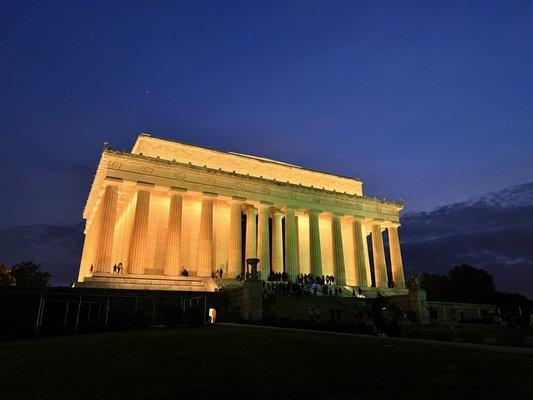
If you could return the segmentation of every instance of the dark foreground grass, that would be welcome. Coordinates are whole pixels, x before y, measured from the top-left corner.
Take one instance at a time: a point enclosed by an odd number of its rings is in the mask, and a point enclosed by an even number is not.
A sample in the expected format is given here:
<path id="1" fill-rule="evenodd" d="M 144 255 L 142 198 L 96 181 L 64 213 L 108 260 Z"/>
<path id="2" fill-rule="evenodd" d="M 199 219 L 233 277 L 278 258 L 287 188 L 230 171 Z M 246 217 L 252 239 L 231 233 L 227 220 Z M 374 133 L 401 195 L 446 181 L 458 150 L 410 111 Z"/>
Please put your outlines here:
<path id="1" fill-rule="evenodd" d="M 0 344 L 0 399 L 146 399 L 263 398 L 278 399 L 282 398 L 411 399 L 533 399 L 533 355 L 507 354 L 481 350 L 463 349 L 319 333 L 271 330 L 249 327 L 215 326 L 204 329 L 166 329 L 122 332 L 20 341 Z"/>

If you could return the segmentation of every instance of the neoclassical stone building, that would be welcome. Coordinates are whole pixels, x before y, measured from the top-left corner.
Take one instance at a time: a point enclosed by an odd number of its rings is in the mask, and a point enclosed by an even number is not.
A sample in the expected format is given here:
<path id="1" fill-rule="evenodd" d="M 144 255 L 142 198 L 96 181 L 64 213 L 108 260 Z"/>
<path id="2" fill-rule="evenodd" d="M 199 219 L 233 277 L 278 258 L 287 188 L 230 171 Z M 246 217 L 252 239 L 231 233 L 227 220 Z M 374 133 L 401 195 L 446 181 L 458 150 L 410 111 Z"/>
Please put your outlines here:
<path id="1" fill-rule="evenodd" d="M 285 272 L 293 278 L 300 273 L 319 275 L 334 275 L 339 283 L 348 287 L 358 287 L 368 293 L 398 294 L 405 293 L 404 273 L 398 235 L 400 203 L 364 197 L 362 181 L 356 179 L 329 174 L 259 157 L 215 150 L 155 137 L 140 133 L 130 153 L 104 148 L 83 215 L 86 221 L 85 239 L 77 286 L 213 291 L 220 283 L 211 279 L 211 268 L 223 269 L 225 278 L 233 278 L 242 273 L 245 258 L 259 258 L 261 278 L 267 277 L 271 271 Z M 390 254 L 388 266 L 384 243 L 384 234 L 388 239 Z M 113 266 L 120 263 L 124 266 L 122 273 L 113 273 Z M 180 276 L 184 268 L 190 273 L 188 277 Z M 389 281 L 394 281 L 394 289 L 389 288 Z"/>

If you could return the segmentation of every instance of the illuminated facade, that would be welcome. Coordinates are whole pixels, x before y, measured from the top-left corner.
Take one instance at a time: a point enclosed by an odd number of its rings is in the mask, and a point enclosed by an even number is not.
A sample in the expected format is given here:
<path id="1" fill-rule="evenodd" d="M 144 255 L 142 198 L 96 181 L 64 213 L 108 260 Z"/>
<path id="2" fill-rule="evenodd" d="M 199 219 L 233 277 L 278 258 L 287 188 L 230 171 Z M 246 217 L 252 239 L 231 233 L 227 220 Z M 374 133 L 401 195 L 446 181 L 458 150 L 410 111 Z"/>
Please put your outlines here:
<path id="1" fill-rule="evenodd" d="M 210 278 L 212 269 L 223 269 L 225 278 L 233 278 L 242 273 L 245 258 L 260 258 L 259 269 L 264 280 L 271 272 L 285 272 L 293 279 L 297 274 L 334 275 L 340 284 L 365 290 L 395 293 L 406 292 L 398 232 L 401 204 L 363 196 L 363 189 L 361 180 L 323 173 L 263 158 L 209 149 L 140 134 L 130 153 L 104 149 L 83 215 L 86 221 L 85 239 L 77 286 L 213 291 L 219 284 Z M 383 233 L 389 238 L 390 266 L 386 261 Z M 122 263 L 123 273 L 113 273 L 113 266 Z M 185 268 L 189 277 L 180 275 Z"/>

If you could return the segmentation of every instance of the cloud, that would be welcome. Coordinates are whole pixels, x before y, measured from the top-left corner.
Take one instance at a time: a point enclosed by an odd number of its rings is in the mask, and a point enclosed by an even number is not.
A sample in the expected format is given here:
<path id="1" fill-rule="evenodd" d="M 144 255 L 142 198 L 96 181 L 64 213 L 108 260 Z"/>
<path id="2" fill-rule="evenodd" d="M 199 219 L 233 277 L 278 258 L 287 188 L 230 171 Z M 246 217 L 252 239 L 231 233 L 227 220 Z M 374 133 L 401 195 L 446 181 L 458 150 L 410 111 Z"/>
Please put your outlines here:
<path id="1" fill-rule="evenodd" d="M 531 205 L 533 188 L 530 183 L 465 202 L 441 207 L 431 212 L 414 213 L 408 214 L 402 219 L 401 243 L 406 271 L 445 273 L 453 266 L 462 263 L 466 263 L 486 269 L 494 276 L 497 289 L 504 291 L 518 292 L 533 298 L 533 247 L 530 239 L 533 235 L 533 205 Z"/>

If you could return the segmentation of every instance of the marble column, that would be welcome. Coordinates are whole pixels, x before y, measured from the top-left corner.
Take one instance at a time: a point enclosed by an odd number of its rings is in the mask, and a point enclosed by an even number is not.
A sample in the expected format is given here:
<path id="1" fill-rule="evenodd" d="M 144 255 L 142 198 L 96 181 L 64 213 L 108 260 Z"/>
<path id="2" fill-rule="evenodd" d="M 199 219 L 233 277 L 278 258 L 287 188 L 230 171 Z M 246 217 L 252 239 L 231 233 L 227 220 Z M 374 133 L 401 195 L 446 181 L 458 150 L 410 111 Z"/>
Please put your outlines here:
<path id="1" fill-rule="evenodd" d="M 211 270 L 214 267 L 213 262 L 213 200 L 210 198 L 204 198 L 202 201 L 202 205 L 200 223 L 198 248 L 197 267 L 197 275 L 203 277 L 207 277 L 211 276 Z"/>
<path id="2" fill-rule="evenodd" d="M 257 225 L 256 218 L 257 214 L 257 210 L 254 206 L 249 206 L 246 210 L 246 228 L 245 259 L 253 258 L 257 258 Z"/>
<path id="3" fill-rule="evenodd" d="M 114 239 L 115 223 L 117 211 L 118 187 L 115 185 L 106 185 L 100 206 L 100 223 L 99 227 L 96 252 L 95 269 L 98 272 L 111 272 L 111 268 L 113 252 Z"/>
<path id="4" fill-rule="evenodd" d="M 299 221 L 298 212 L 296 212 L 295 215 L 295 220 L 296 240 L 296 244 L 297 264 L 298 266 L 297 270 L 297 274 L 301 273 L 300 268 L 300 240 L 299 225 Z"/>
<path id="5" fill-rule="evenodd" d="M 167 237 L 166 256 L 166 260 L 164 268 L 164 274 L 168 276 L 177 276 L 180 272 L 181 233 L 182 213 L 182 195 L 178 193 L 171 193 L 169 212 Z"/>
<path id="6" fill-rule="evenodd" d="M 283 246 L 282 221 L 284 214 L 279 211 L 275 211 L 272 215 L 273 219 L 272 228 L 272 271 L 282 273 L 284 269 Z"/>
<path id="7" fill-rule="evenodd" d="M 90 261 L 91 245 L 93 236 L 92 223 L 89 228 L 85 227 L 84 243 L 80 265 L 78 277 L 78 282 L 83 282 L 84 278 L 91 275 L 90 271 L 91 259 Z"/>
<path id="8" fill-rule="evenodd" d="M 369 287 L 373 286 L 372 279 L 372 274 L 371 269 L 372 267 L 370 261 L 370 253 L 368 245 L 368 239 L 371 235 L 371 231 L 363 225 L 362 229 L 363 233 L 363 238 L 364 254 L 366 266 L 366 272 L 368 285 Z"/>
<path id="9" fill-rule="evenodd" d="M 141 189 L 137 191 L 137 197 L 130 245 L 127 269 L 130 274 L 144 274 L 145 270 L 145 257 L 148 228 L 149 219 L 150 197 L 150 190 Z"/>
<path id="10" fill-rule="evenodd" d="M 366 236 L 363 232 L 362 221 L 359 219 L 355 218 L 352 223 L 352 227 L 354 246 L 354 256 L 356 271 L 356 285 L 360 287 L 368 287 L 367 265 L 366 250 L 365 241 L 366 243 Z"/>
<path id="11" fill-rule="evenodd" d="M 93 272 L 97 271 L 94 268 L 96 249 L 96 244 L 98 239 L 99 225 L 99 213 L 97 212 L 92 216 L 88 227 L 86 227 L 86 232 L 83 253 L 83 259 L 82 263 L 83 268 L 80 268 L 78 279 L 81 283 L 85 277 L 92 275 L 90 271 L 90 266 L 93 265 Z"/>
<path id="12" fill-rule="evenodd" d="M 342 286 L 346 285 L 346 274 L 345 265 L 343 244 L 342 237 L 342 230 L 340 216 L 341 218 L 342 214 L 333 214 L 332 219 L 332 232 L 333 240 L 334 262 L 334 275 L 338 284 Z"/>
<path id="13" fill-rule="evenodd" d="M 387 273 L 386 264 L 381 226 L 379 223 L 372 223 L 372 246 L 373 254 L 374 270 L 376 285 L 376 287 L 381 288 L 388 288 L 388 280 Z"/>
<path id="14" fill-rule="evenodd" d="M 269 221 L 269 217 L 270 209 L 271 205 L 261 204 L 259 208 L 258 221 L 258 244 L 257 253 L 260 260 L 259 267 L 261 274 L 261 279 L 267 280 L 270 274 L 271 267 L 270 262 L 270 242 Z"/>
<path id="15" fill-rule="evenodd" d="M 228 277 L 234 278 L 241 274 L 243 262 L 242 257 L 242 206 L 243 202 L 236 200 L 231 204 L 230 225 L 229 250 L 228 255 Z"/>
<path id="16" fill-rule="evenodd" d="M 99 209 L 94 212 L 90 228 L 91 230 L 90 245 L 88 255 L 88 264 L 87 271 L 89 271 L 92 264 L 93 266 L 93 273 L 97 271 L 95 266 L 96 260 L 96 250 L 98 241 L 98 237 L 100 229 L 100 211 Z"/>
<path id="17" fill-rule="evenodd" d="M 295 209 L 291 208 L 286 208 L 285 225 L 285 271 L 289 276 L 292 281 L 298 273 L 298 264 L 297 241 L 296 222 Z"/>
<path id="18" fill-rule="evenodd" d="M 400 248 L 400 244 L 398 234 L 398 225 L 390 225 L 388 228 L 389 245 L 390 249 L 391 264 L 392 276 L 394 283 L 394 287 L 396 288 L 405 289 L 405 283 L 402 257 Z"/>
<path id="19" fill-rule="evenodd" d="M 309 210 L 309 227 L 310 237 L 309 241 L 310 245 L 310 268 L 312 276 L 323 276 L 322 267 L 321 244 L 320 238 L 319 219 L 319 214 L 322 212 L 319 210 Z"/>

